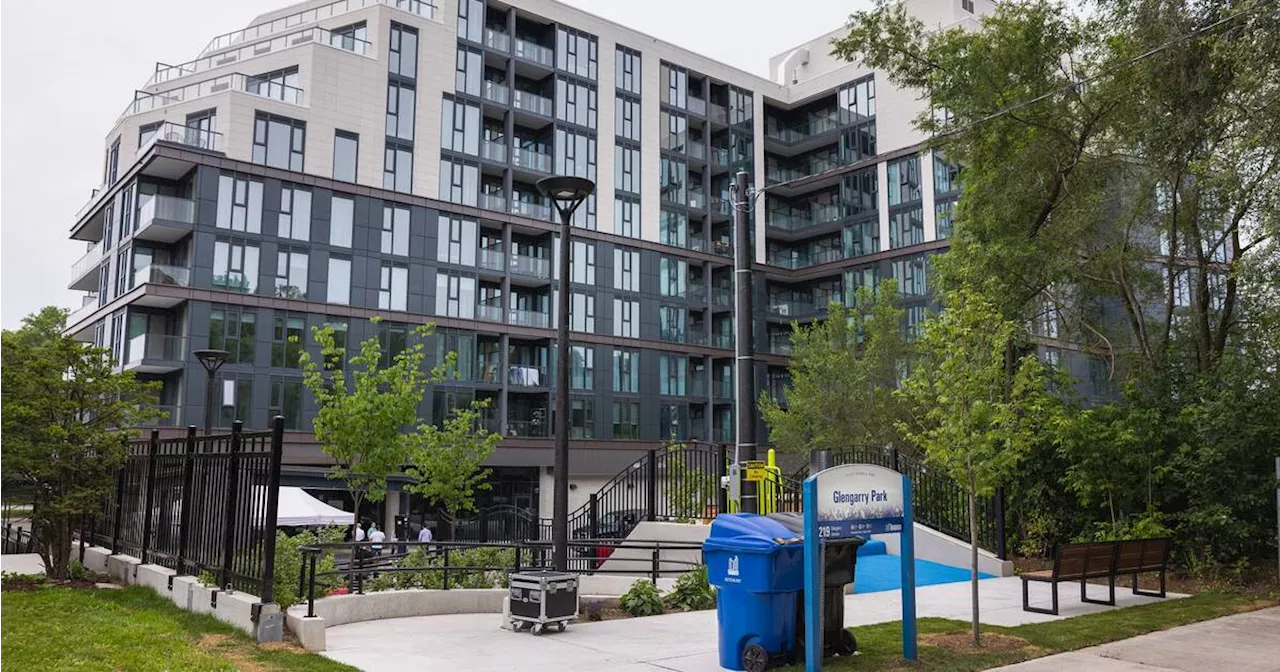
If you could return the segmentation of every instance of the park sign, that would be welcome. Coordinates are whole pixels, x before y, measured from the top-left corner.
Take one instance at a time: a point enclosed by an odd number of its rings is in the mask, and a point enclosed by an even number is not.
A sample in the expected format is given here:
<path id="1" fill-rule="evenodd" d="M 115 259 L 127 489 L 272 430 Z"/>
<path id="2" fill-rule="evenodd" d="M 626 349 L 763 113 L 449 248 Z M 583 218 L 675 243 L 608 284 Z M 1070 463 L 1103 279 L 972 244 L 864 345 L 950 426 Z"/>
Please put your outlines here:
<path id="1" fill-rule="evenodd" d="M 824 592 L 825 544 L 849 543 L 854 537 L 868 537 L 874 534 L 900 534 L 903 658 L 914 661 L 917 657 L 914 544 L 911 479 L 889 468 L 866 464 L 851 464 L 832 467 L 818 472 L 805 480 L 802 491 L 804 523 L 805 568 L 804 616 L 806 663 L 806 672 L 819 672 L 822 662 L 824 619 L 822 597 Z"/>

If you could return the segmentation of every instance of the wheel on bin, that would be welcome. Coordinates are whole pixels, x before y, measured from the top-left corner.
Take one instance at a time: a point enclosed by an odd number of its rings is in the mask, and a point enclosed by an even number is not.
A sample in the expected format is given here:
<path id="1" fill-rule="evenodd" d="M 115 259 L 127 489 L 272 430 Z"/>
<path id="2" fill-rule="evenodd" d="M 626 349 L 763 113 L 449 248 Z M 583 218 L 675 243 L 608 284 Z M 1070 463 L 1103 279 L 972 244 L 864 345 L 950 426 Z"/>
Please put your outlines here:
<path id="1" fill-rule="evenodd" d="M 535 636 L 541 636 L 545 631 L 545 625 L 541 623 L 537 623 L 532 626 L 531 630 L 531 634 Z"/>
<path id="2" fill-rule="evenodd" d="M 557 624 L 558 628 L 558 632 L 564 632 L 566 628 L 566 625 L 564 621 L 559 621 Z"/>
<path id="3" fill-rule="evenodd" d="M 855 635 L 849 629 L 842 629 L 840 637 L 840 655 L 853 655 L 857 650 L 857 644 Z"/>
<path id="4" fill-rule="evenodd" d="M 742 656 L 743 666 L 747 672 L 763 672 L 767 669 L 769 662 L 769 656 L 763 647 L 757 644 L 750 644 L 744 650 Z"/>

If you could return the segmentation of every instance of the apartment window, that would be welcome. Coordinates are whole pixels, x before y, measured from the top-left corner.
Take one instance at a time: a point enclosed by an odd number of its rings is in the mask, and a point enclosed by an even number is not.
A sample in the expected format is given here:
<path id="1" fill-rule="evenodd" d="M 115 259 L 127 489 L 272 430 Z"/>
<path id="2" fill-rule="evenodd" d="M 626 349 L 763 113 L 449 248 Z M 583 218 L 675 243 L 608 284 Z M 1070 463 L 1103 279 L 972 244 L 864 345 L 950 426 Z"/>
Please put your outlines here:
<path id="1" fill-rule="evenodd" d="M 155 137 L 161 125 L 161 121 L 155 123 L 139 126 L 138 148 L 143 147 Z"/>
<path id="2" fill-rule="evenodd" d="M 921 194 L 918 157 L 914 156 L 887 163 L 888 201 L 890 206 L 915 201 L 921 199 Z"/>
<path id="3" fill-rule="evenodd" d="M 294 187 L 286 186 L 281 189 L 281 209 L 278 222 L 278 236 L 301 241 L 310 241 L 311 207 L 311 192 Z"/>
<path id="4" fill-rule="evenodd" d="M 923 222 L 921 208 L 914 208 L 901 212 L 893 213 L 890 218 L 890 240 L 889 245 L 891 249 L 923 243 Z"/>
<path id="5" fill-rule="evenodd" d="M 354 210 L 354 200 L 350 198 L 335 196 L 331 199 L 330 233 L 329 242 L 332 246 L 352 248 L 352 241 Z"/>
<path id="6" fill-rule="evenodd" d="M 614 299 L 613 303 L 614 309 L 614 336 L 632 338 L 640 338 L 640 302 Z"/>
<path id="7" fill-rule="evenodd" d="M 339 130 L 335 131 L 332 179 L 356 183 L 359 135 Z"/>
<path id="8" fill-rule="evenodd" d="M 660 336 L 662 340 L 682 343 L 685 339 L 685 332 L 687 321 L 687 311 L 683 308 L 671 306 L 660 306 L 659 312 L 660 322 Z"/>
<path id="9" fill-rule="evenodd" d="M 350 303 L 351 279 L 351 260 L 346 258 L 331 256 L 328 263 L 327 293 L 326 302 L 345 305 Z"/>
<path id="10" fill-rule="evenodd" d="M 857 306 L 857 290 L 864 288 L 874 292 L 878 281 L 878 274 L 875 266 L 863 267 L 844 271 L 843 278 L 844 305 L 851 307 Z"/>
<path id="11" fill-rule="evenodd" d="M 640 238 L 640 202 L 618 194 L 615 198 L 615 234 L 632 238 Z"/>
<path id="12" fill-rule="evenodd" d="M 299 78 L 297 66 L 262 74 L 248 77 L 246 83 L 246 90 L 253 94 L 294 104 L 300 104 L 301 90 L 297 86 Z"/>
<path id="13" fill-rule="evenodd" d="M 382 254 L 393 254 L 406 257 L 409 253 L 410 215 L 410 209 L 384 204 L 380 248 Z"/>
<path id="14" fill-rule="evenodd" d="M 614 248 L 614 288 L 623 291 L 640 292 L 639 268 L 640 264 L 640 252 L 621 248 Z"/>
<path id="15" fill-rule="evenodd" d="M 477 96 L 481 95 L 484 68 L 483 63 L 483 56 L 480 52 L 459 47 L 457 53 L 456 76 L 455 87 L 457 91 Z"/>
<path id="16" fill-rule="evenodd" d="M 613 366 L 612 370 L 613 386 L 613 391 L 617 392 L 638 393 L 639 387 L 639 376 L 640 354 L 639 350 L 614 349 L 613 354 Z"/>
<path id="17" fill-rule="evenodd" d="M 113 185 L 118 178 L 120 143 L 120 139 L 118 136 L 113 142 L 107 153 L 104 171 L 104 181 L 107 186 Z"/>
<path id="18" fill-rule="evenodd" d="M 906 314 L 904 335 L 907 340 L 911 341 L 915 341 L 922 335 L 926 316 L 926 308 L 922 305 L 906 307 Z"/>
<path id="19" fill-rule="evenodd" d="M 219 240 L 215 241 L 213 277 L 213 288 L 249 294 L 256 292 L 259 258 L 259 248 L 255 245 L 248 244 L 242 241 Z"/>
<path id="20" fill-rule="evenodd" d="M 596 193 L 591 193 L 582 204 L 573 214 L 571 220 L 571 226 L 592 230 L 596 230 Z M 595 171 L 594 163 L 591 168 L 593 175 Z"/>
<path id="21" fill-rule="evenodd" d="M 846 258 L 875 253 L 880 251 L 879 228 L 879 221 L 874 219 L 850 225 L 843 230 L 843 242 Z"/>
<path id="22" fill-rule="evenodd" d="M 595 285 L 596 281 L 596 249 L 594 243 L 583 241 L 573 241 L 570 260 L 571 268 L 571 281 L 578 284 Z"/>
<path id="23" fill-rule="evenodd" d="M 301 412 L 302 384 L 300 380 L 271 377 L 270 382 L 270 401 L 268 411 L 269 417 L 273 419 L 277 416 L 283 416 L 285 429 L 294 430 L 299 429 Z"/>
<path id="24" fill-rule="evenodd" d="M 956 164 L 947 161 L 940 150 L 935 150 L 933 154 L 934 174 L 934 195 L 944 195 L 959 191 L 961 186 L 959 179 L 960 167 Z"/>
<path id="25" fill-rule="evenodd" d="M 403 266 L 383 262 L 380 268 L 379 309 L 403 311 L 407 310 L 407 299 L 408 269 Z"/>
<path id="26" fill-rule="evenodd" d="M 271 362 L 271 367 L 290 368 L 299 368 L 300 364 L 298 360 L 303 348 L 303 339 L 305 335 L 305 317 L 298 315 L 278 312 L 274 318 L 273 323 Z"/>
<path id="27" fill-rule="evenodd" d="M 615 190 L 619 190 L 639 194 L 640 190 L 640 149 L 622 145 L 616 145 L 615 150 Z"/>
<path id="28" fill-rule="evenodd" d="M 216 227 L 235 231 L 253 233 L 260 233 L 263 204 L 263 184 L 259 181 L 225 175 L 219 177 L 219 188 Z"/>
<path id="29" fill-rule="evenodd" d="M 238 364 L 253 364 L 256 332 L 256 313 L 235 307 L 234 306 L 216 307 L 210 312 L 208 342 L 211 349 L 228 351 L 227 363 Z"/>
<path id="30" fill-rule="evenodd" d="M 458 4 L 458 37 L 478 43 L 482 41 L 485 18 L 485 0 L 460 0 Z"/>
<path id="31" fill-rule="evenodd" d="M 385 367 L 390 366 L 399 355 L 407 349 L 410 330 L 407 326 L 393 323 L 389 324 L 384 322 L 378 326 L 378 335 L 382 356 L 380 366 Z"/>
<path id="32" fill-rule="evenodd" d="M 563 121 L 594 129 L 597 127 L 598 115 L 598 93 L 594 86 L 577 83 L 559 76 L 556 81 L 556 118 Z"/>
<path id="33" fill-rule="evenodd" d="M 663 209 L 660 214 L 660 240 L 662 244 L 680 247 L 687 247 L 688 233 L 688 216 L 682 213 L 670 211 Z"/>
<path id="34" fill-rule="evenodd" d="M 416 90 L 412 85 L 391 80 L 388 84 L 386 119 L 386 136 L 409 141 L 414 140 L 414 133 Z"/>
<path id="35" fill-rule="evenodd" d="M 627 96 L 617 95 L 615 110 L 615 135 L 620 138 L 640 142 L 641 124 L 641 104 L 639 100 Z"/>
<path id="36" fill-rule="evenodd" d="M 973 0 L 961 0 L 961 6 L 963 10 L 969 13 L 975 13 L 975 8 Z"/>
<path id="37" fill-rule="evenodd" d="M 639 439 L 639 421 L 640 403 L 631 401 L 614 401 L 613 406 L 612 429 L 612 439 Z"/>
<path id="38" fill-rule="evenodd" d="M 367 45 L 362 43 L 367 43 L 367 27 L 365 22 L 360 22 L 336 28 L 330 30 L 330 45 L 346 50 L 358 52 L 363 54 Z"/>
<path id="39" fill-rule="evenodd" d="M 476 279 L 471 277 L 463 277 L 441 273 L 437 275 L 436 290 L 436 315 L 469 319 L 474 319 L 476 302 Z"/>
<path id="40" fill-rule="evenodd" d="M 280 298 L 297 299 L 305 299 L 307 295 L 308 267 L 308 256 L 306 252 L 284 249 L 277 252 L 277 262 L 275 282 L 275 296 Z"/>
<path id="41" fill-rule="evenodd" d="M 660 394 L 668 396 L 683 396 L 687 394 L 688 361 L 686 357 L 679 356 L 661 355 L 659 359 L 659 368 Z"/>
<path id="42" fill-rule="evenodd" d="M 305 122 L 275 115 L 258 112 L 255 118 L 252 158 L 254 163 L 301 172 L 304 164 Z"/>
<path id="43" fill-rule="evenodd" d="M 329 369 L 341 369 L 345 366 L 349 331 L 349 321 L 345 318 L 329 316 L 325 318 L 325 326 L 332 327 L 333 337 L 333 345 L 337 353 L 325 356 L 325 366 Z"/>
<path id="44" fill-rule="evenodd" d="M 668 158 L 660 158 L 660 187 L 661 197 L 665 200 L 682 205 L 687 203 L 685 195 L 688 184 L 687 169 L 686 163 Z"/>
<path id="45" fill-rule="evenodd" d="M 927 273 L 927 261 L 925 255 L 918 255 L 893 262 L 893 271 L 899 294 L 903 296 L 922 296 L 926 293 Z"/>
<path id="46" fill-rule="evenodd" d="M 482 131 L 480 108 L 476 105 L 472 105 L 447 97 L 443 99 L 441 121 L 441 148 L 475 156 L 479 154 Z"/>
<path id="47" fill-rule="evenodd" d="M 477 234 L 477 221 L 442 214 L 439 216 L 437 238 L 438 243 L 437 260 L 443 262 L 471 267 L 476 265 Z"/>
<path id="48" fill-rule="evenodd" d="M 589 346 L 575 346 L 570 347 L 571 367 L 571 389 L 578 390 L 594 390 L 594 349 Z"/>
<path id="49" fill-rule="evenodd" d="M 687 107 L 688 91 L 688 73 L 682 69 L 663 62 L 661 66 L 662 72 L 663 87 L 661 91 L 661 101 L 682 108 Z"/>
<path id="50" fill-rule="evenodd" d="M 129 266 L 130 248 L 126 246 L 121 248 L 116 256 L 115 269 L 115 291 L 113 295 L 118 297 L 126 292 L 131 275 L 129 271 Z"/>
<path id="51" fill-rule="evenodd" d="M 594 427 L 594 400 L 588 399 L 570 399 L 570 438 L 594 438 L 595 434 Z"/>
<path id="52" fill-rule="evenodd" d="M 417 45 L 418 35 L 417 30 L 392 22 L 390 33 L 389 64 L 389 73 L 410 79 L 416 78 Z"/>
<path id="53" fill-rule="evenodd" d="M 953 222 L 956 202 L 952 201 L 946 202 L 935 204 L 935 221 L 936 239 L 942 239 L 950 238 L 953 234 Z"/>
<path id="54" fill-rule="evenodd" d="M 570 307 L 570 330 L 579 332 L 590 333 L 595 333 L 595 296 L 578 293 L 572 293 Z"/>
<path id="55" fill-rule="evenodd" d="M 441 330 L 435 336 L 436 348 L 435 353 L 437 362 L 444 362 L 450 353 L 456 353 L 454 369 L 448 373 L 450 379 L 464 382 L 475 380 L 476 350 L 476 338 L 474 334 L 467 333 L 454 330 Z"/>
<path id="56" fill-rule="evenodd" d="M 196 147 L 212 150 L 218 150 L 216 134 L 216 109 L 211 109 L 189 114 L 186 118 L 186 143 Z"/>
<path id="57" fill-rule="evenodd" d="M 840 194 L 847 215 L 857 215 L 878 212 L 877 171 L 873 168 L 848 175 L 842 179 Z"/>
<path id="58" fill-rule="evenodd" d="M 667 149 L 684 153 L 688 150 L 689 139 L 688 134 L 688 119 L 686 115 L 663 110 L 660 114 L 660 127 L 663 131 L 660 137 L 660 145 L 663 149 Z"/>
<path id="59" fill-rule="evenodd" d="M 558 175 L 571 175 L 594 180 L 596 175 L 596 156 L 597 140 L 586 133 L 578 133 L 557 128 L 555 132 L 555 170 Z"/>
<path id="60" fill-rule="evenodd" d="M 439 199 L 464 205 L 477 206 L 479 190 L 479 169 L 477 165 L 445 159 L 440 161 L 439 194 Z"/>
<path id="61" fill-rule="evenodd" d="M 615 60 L 615 82 L 618 89 L 639 95 L 642 87 L 641 71 L 642 61 L 640 52 L 620 46 L 616 49 Z"/>
<path id="62" fill-rule="evenodd" d="M 838 93 L 838 104 L 840 109 L 850 115 L 852 120 L 859 120 L 876 116 L 875 93 L 875 83 L 873 77 L 868 77 L 842 87 Z"/>
<path id="63" fill-rule="evenodd" d="M 597 41 L 594 36 L 561 26 L 557 28 L 557 65 L 559 69 L 584 77 L 593 81 L 597 79 Z"/>
<path id="64" fill-rule="evenodd" d="M 661 296 L 681 297 L 685 296 L 687 292 L 688 262 L 663 256 L 660 258 L 659 283 L 660 292 Z"/>
<path id="65" fill-rule="evenodd" d="M 391 142 L 387 142 L 384 154 L 384 165 L 383 188 L 410 194 L 412 190 L 412 177 L 413 151 L 411 147 Z"/>
<path id="66" fill-rule="evenodd" d="M 235 421 L 240 421 L 247 424 L 251 421 L 253 381 L 251 377 L 243 377 L 232 374 L 225 374 L 216 390 L 216 402 L 218 406 L 218 427 L 232 427 Z"/>

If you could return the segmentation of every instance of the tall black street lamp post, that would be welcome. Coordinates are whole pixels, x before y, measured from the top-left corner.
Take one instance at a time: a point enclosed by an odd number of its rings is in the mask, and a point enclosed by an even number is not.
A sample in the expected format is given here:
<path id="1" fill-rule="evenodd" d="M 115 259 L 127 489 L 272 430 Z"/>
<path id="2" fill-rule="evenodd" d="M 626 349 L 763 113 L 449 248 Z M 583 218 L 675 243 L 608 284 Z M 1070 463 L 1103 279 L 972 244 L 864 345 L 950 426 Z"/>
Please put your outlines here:
<path id="1" fill-rule="evenodd" d="M 207 372 L 204 429 L 205 434 L 208 435 L 212 433 L 214 410 L 215 377 L 217 371 L 225 362 L 230 353 L 224 350 L 210 349 L 201 349 L 194 352 L 194 356 L 198 359 Z"/>
<path id="2" fill-rule="evenodd" d="M 545 197 L 550 198 L 560 217 L 561 222 L 557 312 L 556 383 L 553 519 L 553 566 L 556 571 L 568 571 L 568 534 L 569 392 L 569 335 L 571 223 L 573 213 L 595 189 L 595 185 L 590 179 L 568 176 L 555 176 L 541 179 L 535 185 Z"/>

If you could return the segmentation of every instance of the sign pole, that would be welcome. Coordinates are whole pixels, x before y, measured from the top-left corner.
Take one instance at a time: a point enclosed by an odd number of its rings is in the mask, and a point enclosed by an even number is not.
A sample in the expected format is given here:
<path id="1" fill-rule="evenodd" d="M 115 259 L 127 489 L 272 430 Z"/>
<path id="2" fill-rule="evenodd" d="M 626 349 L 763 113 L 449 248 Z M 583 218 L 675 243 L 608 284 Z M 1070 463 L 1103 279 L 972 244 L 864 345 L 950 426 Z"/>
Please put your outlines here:
<path id="1" fill-rule="evenodd" d="M 802 489 L 804 529 L 805 586 L 804 597 L 805 635 L 805 672 L 817 672 L 821 671 L 822 635 L 822 619 L 820 597 L 820 574 L 822 567 L 821 541 L 818 536 L 817 493 L 817 480 L 813 476 L 804 481 Z"/>
<path id="2" fill-rule="evenodd" d="M 900 539 L 903 643 L 903 658 L 912 662 L 917 659 L 917 634 L 915 590 L 914 539 L 913 501 L 913 483 L 905 474 L 902 478 L 903 508 L 903 527 Z"/>

